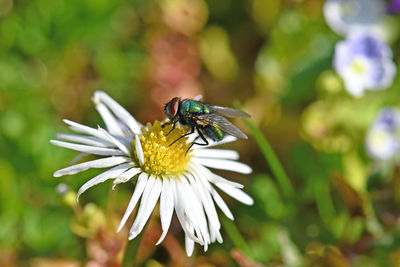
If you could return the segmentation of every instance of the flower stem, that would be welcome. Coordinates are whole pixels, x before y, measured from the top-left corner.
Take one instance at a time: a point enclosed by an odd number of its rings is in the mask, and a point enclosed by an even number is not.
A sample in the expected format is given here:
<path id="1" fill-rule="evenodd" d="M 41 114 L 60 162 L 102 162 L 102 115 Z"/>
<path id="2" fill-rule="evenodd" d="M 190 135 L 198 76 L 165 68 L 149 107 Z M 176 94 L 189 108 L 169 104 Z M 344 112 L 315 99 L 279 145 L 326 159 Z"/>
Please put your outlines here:
<path id="1" fill-rule="evenodd" d="M 259 129 L 248 119 L 246 119 L 245 122 L 252 134 L 260 148 L 266 160 L 270 167 L 272 172 L 280 186 L 282 190 L 285 197 L 291 198 L 294 194 L 294 190 L 288 177 L 275 153 L 267 140 Z"/>
<path id="2" fill-rule="evenodd" d="M 126 246 L 122 262 L 121 267 L 129 267 L 136 266 L 137 260 L 137 256 L 138 252 L 145 230 L 144 228 L 139 235 L 132 240 L 128 241 L 127 245 Z"/>
<path id="3" fill-rule="evenodd" d="M 229 219 L 222 216 L 221 221 L 223 226 L 228 235 L 232 241 L 235 247 L 239 249 L 244 253 L 251 258 L 249 247 L 238 229 L 234 223 Z"/>

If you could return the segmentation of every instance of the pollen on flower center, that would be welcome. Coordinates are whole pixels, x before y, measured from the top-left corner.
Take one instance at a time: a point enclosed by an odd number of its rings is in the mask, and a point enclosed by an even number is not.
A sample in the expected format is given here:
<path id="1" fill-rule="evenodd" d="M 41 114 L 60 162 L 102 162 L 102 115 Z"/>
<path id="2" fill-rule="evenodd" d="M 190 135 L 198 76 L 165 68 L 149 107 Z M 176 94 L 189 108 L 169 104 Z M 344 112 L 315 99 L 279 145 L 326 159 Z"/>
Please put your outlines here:
<path id="1" fill-rule="evenodd" d="M 185 129 L 176 127 L 171 133 L 172 125 L 167 125 L 162 129 L 160 121 L 156 121 L 153 125 L 149 123 L 146 125 L 147 129 L 143 126 L 142 131 L 143 135 L 139 137 L 143 152 L 144 162 L 140 167 L 146 172 L 153 175 L 172 174 L 184 171 L 186 166 L 189 162 L 192 155 L 190 155 L 191 150 L 187 152 L 190 145 L 187 141 L 188 137 L 181 138 L 173 144 L 172 143 L 186 133 Z M 137 157 L 137 153 L 134 153 L 134 160 L 140 165 Z M 131 143 L 135 149 L 135 140 Z"/>

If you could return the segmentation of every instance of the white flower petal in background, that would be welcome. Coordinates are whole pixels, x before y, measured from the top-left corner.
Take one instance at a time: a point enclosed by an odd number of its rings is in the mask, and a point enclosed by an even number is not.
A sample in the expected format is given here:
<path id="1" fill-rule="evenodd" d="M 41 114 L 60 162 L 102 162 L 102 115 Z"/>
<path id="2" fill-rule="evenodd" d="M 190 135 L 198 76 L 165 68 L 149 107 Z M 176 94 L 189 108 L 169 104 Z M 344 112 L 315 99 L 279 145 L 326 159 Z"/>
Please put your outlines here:
<path id="1" fill-rule="evenodd" d="M 236 137 L 228 136 L 220 142 L 212 142 L 207 146 L 198 147 L 194 146 L 190 153 L 186 153 L 194 137 L 182 138 L 171 146 L 170 144 L 185 133 L 185 129 L 177 128 L 165 137 L 165 133 L 171 128 L 162 128 L 160 122 L 156 121 L 153 125 L 149 124 L 144 127 L 120 105 L 104 92 L 97 91 L 94 95 L 93 100 L 100 115 L 104 121 L 105 127 L 96 129 L 67 120 L 64 120 L 76 134 L 57 134 L 57 138 L 65 141 L 51 140 L 52 144 L 81 152 L 85 155 L 97 155 L 101 158 L 63 168 L 55 172 L 54 177 L 82 172 L 90 168 L 111 168 L 101 173 L 84 184 L 78 191 L 78 197 L 84 192 L 93 186 L 108 180 L 113 180 L 113 188 L 118 184 L 137 179 L 131 199 L 118 227 L 117 231 L 121 230 L 134 210 L 138 205 L 138 212 L 129 232 L 129 239 L 135 238 L 143 229 L 159 199 L 160 202 L 160 214 L 162 233 L 157 243 L 158 245 L 164 239 L 169 229 L 174 211 L 185 234 L 186 253 L 190 256 L 193 252 L 195 243 L 199 243 L 207 251 L 208 245 L 216 241 L 222 242 L 220 231 L 221 227 L 215 205 L 215 203 L 229 219 L 233 220 L 233 215 L 219 193 L 215 190 L 215 186 L 230 196 L 243 203 L 249 205 L 253 204 L 252 198 L 242 191 L 243 186 L 213 173 L 204 166 L 247 174 L 252 171 L 248 165 L 236 161 L 240 155 L 235 150 L 213 149 L 207 148 L 220 144 L 235 141 Z"/>
<path id="2" fill-rule="evenodd" d="M 383 129 L 377 128 L 372 128 L 368 133 L 366 139 L 366 145 L 368 153 L 372 158 L 379 160 L 387 160 L 392 158 L 398 152 L 399 146 L 399 141 L 397 137 L 387 131 Z"/>
<path id="3" fill-rule="evenodd" d="M 326 0 L 323 9 L 324 17 L 331 29 L 340 35 L 345 36 L 351 32 L 357 30 L 364 30 L 364 29 L 380 31 L 379 24 L 384 16 L 385 15 L 386 5 L 383 0 Z"/>
<path id="4" fill-rule="evenodd" d="M 348 36 L 346 40 L 338 42 L 336 45 L 333 64 L 336 72 L 343 78 L 346 89 L 350 94 L 356 97 L 360 97 L 364 94 L 365 90 L 381 90 L 386 89 L 392 85 L 394 77 L 396 73 L 396 67 L 393 61 L 391 48 L 376 36 L 370 33 L 362 32 L 358 32 Z"/>
<path id="5" fill-rule="evenodd" d="M 387 160 L 391 159 L 400 152 L 400 111 L 395 108 L 383 108 L 379 113 L 370 127 L 366 136 L 366 140 L 365 141 L 368 154 L 373 158 L 377 160 Z"/>

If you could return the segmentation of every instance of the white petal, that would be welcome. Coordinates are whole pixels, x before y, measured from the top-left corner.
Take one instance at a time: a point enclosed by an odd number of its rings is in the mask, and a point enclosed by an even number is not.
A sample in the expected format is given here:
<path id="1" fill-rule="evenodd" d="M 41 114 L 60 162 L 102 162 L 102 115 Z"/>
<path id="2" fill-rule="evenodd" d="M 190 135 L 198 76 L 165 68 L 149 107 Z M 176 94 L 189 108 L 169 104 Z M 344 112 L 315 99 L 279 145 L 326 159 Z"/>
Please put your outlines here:
<path id="1" fill-rule="evenodd" d="M 184 207 L 178 196 L 176 184 L 175 179 L 171 179 L 170 182 L 172 191 L 173 191 L 175 207 L 175 211 L 177 215 L 177 217 L 186 235 L 188 236 L 196 242 L 200 243 L 201 245 L 201 240 L 194 236 L 193 230 L 190 226 L 190 223 L 184 213 Z"/>
<path id="2" fill-rule="evenodd" d="M 142 197 L 141 202 L 137 216 L 133 224 L 129 233 L 129 240 L 135 238 L 142 230 L 153 210 L 156 204 L 161 192 L 162 184 L 161 180 L 157 178 L 150 176 Z"/>
<path id="3" fill-rule="evenodd" d="M 196 149 L 191 153 L 194 154 L 194 157 L 207 158 L 215 158 L 228 159 L 235 160 L 239 159 L 239 154 L 238 152 L 234 150 L 216 149 Z"/>
<path id="4" fill-rule="evenodd" d="M 122 121 L 127 124 L 127 125 L 134 134 L 139 134 L 141 133 L 139 124 L 132 116 L 132 115 L 106 93 L 102 91 L 97 91 L 94 93 L 94 97 L 93 99 L 95 103 L 102 102 Z"/>
<path id="5" fill-rule="evenodd" d="M 79 135 L 71 134 L 57 133 L 56 136 L 57 139 L 60 139 L 73 142 L 89 145 L 93 146 L 102 147 L 109 147 L 110 145 L 111 144 L 107 141 L 105 141 L 96 137 L 91 136 Z"/>
<path id="6" fill-rule="evenodd" d="M 123 156 L 126 154 L 125 153 L 119 150 L 114 149 L 97 147 L 85 145 L 74 144 L 66 142 L 55 140 L 50 140 L 50 143 L 57 146 L 63 147 L 74 150 L 91 154 L 107 156 L 113 156 L 111 155 L 118 156 Z"/>
<path id="7" fill-rule="evenodd" d="M 213 174 L 211 180 L 211 182 L 216 183 L 221 183 L 226 184 L 235 188 L 243 188 L 244 186 L 242 184 L 228 180 L 228 179 L 222 177 L 215 174 Z"/>
<path id="8" fill-rule="evenodd" d="M 124 172 L 129 168 L 132 167 L 132 163 L 126 163 L 117 166 L 102 173 L 91 179 L 82 186 L 80 188 L 77 193 L 77 202 L 81 194 L 91 187 L 95 185 L 103 182 L 109 179 L 112 179 L 120 175 Z"/>
<path id="9" fill-rule="evenodd" d="M 130 151 L 129 150 L 125 145 L 120 142 L 115 138 L 112 136 L 106 131 L 100 127 L 98 127 L 98 130 L 104 134 L 108 139 L 111 142 L 123 152 L 127 155 L 129 156 L 130 155 Z"/>
<path id="10" fill-rule="evenodd" d="M 213 183 L 224 183 L 236 188 L 241 188 L 245 187 L 241 184 L 236 182 L 231 181 L 220 176 L 215 174 L 200 164 L 191 162 L 188 167 L 188 168 L 194 172 L 197 173 L 197 176 L 202 177 L 207 180 Z"/>
<path id="11" fill-rule="evenodd" d="M 143 150 L 141 144 L 141 142 L 138 136 L 139 135 L 135 135 L 135 148 L 137 157 L 138 157 L 140 167 L 141 166 L 143 166 L 144 162 L 144 157 Z"/>
<path id="12" fill-rule="evenodd" d="M 128 181 L 133 177 L 141 172 L 141 169 L 139 168 L 131 168 L 119 176 L 113 181 L 113 185 L 112 189 L 114 190 L 116 185 L 121 184 L 119 183 L 124 183 Z"/>
<path id="13" fill-rule="evenodd" d="M 55 177 L 59 177 L 65 175 L 70 175 L 82 172 L 90 168 L 105 168 L 114 166 L 125 162 L 129 162 L 130 160 L 129 158 L 125 157 L 117 157 L 111 156 L 113 157 L 109 157 L 90 161 L 78 164 L 61 169 L 57 171 L 52 175 Z"/>
<path id="14" fill-rule="evenodd" d="M 185 181 L 187 188 L 188 188 L 187 193 L 191 195 L 192 199 L 192 203 L 194 206 L 195 210 L 197 213 L 198 220 L 200 224 L 200 227 L 204 233 L 206 237 L 207 242 L 210 243 L 210 234 L 208 230 L 208 223 L 205 211 L 203 205 L 202 200 L 202 196 L 200 195 L 199 188 L 198 188 L 196 183 L 190 183 L 187 181 Z M 188 175 L 188 178 L 194 178 L 190 175 Z"/>
<path id="15" fill-rule="evenodd" d="M 160 200 L 160 212 L 161 224 L 163 232 L 156 244 L 157 245 L 162 242 L 166 235 L 168 231 L 171 221 L 173 213 L 174 207 L 174 201 L 172 189 L 169 180 L 170 179 L 164 178 L 163 183 Z"/>
<path id="16" fill-rule="evenodd" d="M 192 210 L 194 217 L 195 215 L 195 220 L 194 224 L 197 225 L 204 240 L 204 245 L 207 250 L 207 244 L 210 243 L 210 239 L 209 232 L 207 226 L 207 222 L 203 207 L 196 191 L 192 187 L 186 179 L 185 178 L 182 182 L 183 186 L 184 185 L 187 202 L 189 204 L 188 207 L 191 208 L 191 212 Z"/>
<path id="17" fill-rule="evenodd" d="M 216 141 L 213 141 L 209 140 L 210 144 L 206 146 L 201 146 L 201 148 L 214 147 L 212 146 L 220 145 L 232 142 L 237 140 L 237 138 L 233 136 L 226 136 L 223 140 L 215 142 Z"/>
<path id="18" fill-rule="evenodd" d="M 245 204 L 249 205 L 253 205 L 254 203 L 253 199 L 248 195 L 241 190 L 233 187 L 227 184 L 221 183 L 214 184 L 227 194 L 239 201 Z"/>
<path id="19" fill-rule="evenodd" d="M 194 243 L 193 238 L 192 240 L 189 236 L 185 235 L 185 246 L 186 252 L 189 257 L 192 255 L 194 248 Z"/>
<path id="20" fill-rule="evenodd" d="M 95 105 L 97 110 L 102 118 L 106 126 L 108 132 L 109 132 L 114 135 L 123 136 L 125 136 L 122 129 L 121 129 L 120 125 L 117 120 L 109 110 L 103 103 L 99 102 Z"/>
<path id="21" fill-rule="evenodd" d="M 211 197 L 210 191 L 206 188 L 200 180 L 201 179 L 196 179 L 198 186 L 204 193 L 204 200 L 203 204 L 208 216 L 209 220 L 210 231 L 211 237 L 211 241 L 214 242 L 216 240 L 221 243 L 222 243 L 222 237 L 219 230 L 220 230 L 221 226 L 217 212 L 215 207 L 214 202 Z M 207 183 L 209 182 L 205 181 L 203 182 L 209 184 Z M 211 189 L 211 184 L 210 187 Z"/>
<path id="22" fill-rule="evenodd" d="M 212 197 L 213 195 L 214 200 L 218 206 L 222 211 L 229 219 L 234 220 L 234 219 L 233 215 L 228 207 L 224 201 L 214 188 L 212 188 L 211 191 Z"/>
<path id="23" fill-rule="evenodd" d="M 199 190 L 204 192 L 205 198 L 210 205 L 211 209 L 205 209 L 212 211 L 213 215 L 212 217 L 216 218 L 216 225 L 218 225 L 217 229 L 220 229 L 220 225 L 217 213 L 214 204 L 213 200 L 212 200 L 210 192 L 211 192 L 212 188 L 211 184 L 209 182 L 207 177 L 204 177 L 204 175 L 200 168 L 194 168 L 193 165 L 189 165 L 189 169 L 191 170 L 196 182 L 198 185 Z M 208 171 L 206 168 L 202 167 L 203 169 Z"/>
<path id="24" fill-rule="evenodd" d="M 76 163 L 78 162 L 83 158 L 91 154 L 86 153 L 82 153 L 84 152 L 80 153 L 70 161 L 70 163 L 71 165 Z"/>
<path id="25" fill-rule="evenodd" d="M 138 178 L 134 191 L 127 208 L 120 223 L 118 227 L 117 232 L 119 232 L 125 224 L 130 215 L 134 209 L 139 199 L 143 192 L 148 180 L 148 177 L 146 173 L 141 173 Z"/>
<path id="26" fill-rule="evenodd" d="M 177 193 L 178 197 L 179 200 L 182 204 L 184 208 L 184 213 L 187 217 L 189 222 L 190 223 L 188 224 L 193 226 L 201 245 L 204 245 L 204 241 L 205 241 L 204 237 L 200 228 L 199 222 L 195 212 L 195 208 L 193 204 L 192 200 L 189 195 L 187 189 L 182 181 L 187 179 L 185 178 L 181 178 L 180 180 L 176 182 Z"/>
<path id="27" fill-rule="evenodd" d="M 220 224 L 217 213 L 215 207 L 208 190 L 204 188 L 202 184 L 198 178 L 195 178 L 197 174 L 192 172 L 191 175 L 193 175 L 188 177 L 190 181 L 192 187 L 195 191 L 196 193 L 199 197 L 206 213 L 208 218 L 209 225 L 210 231 L 211 241 L 214 242 L 217 237 L 221 235 L 219 234 Z"/>
<path id="28" fill-rule="evenodd" d="M 243 163 L 229 160 L 216 159 L 198 158 L 193 158 L 192 161 L 214 169 L 219 169 L 231 171 L 245 174 L 249 174 L 253 171 L 252 170 L 249 166 Z"/>
<path id="29" fill-rule="evenodd" d="M 105 139 L 105 136 L 100 132 L 98 130 L 85 125 L 80 124 L 66 119 L 63 119 L 64 122 L 70 126 L 70 129 L 74 130 L 74 131 L 82 133 L 91 135 L 96 137 L 109 143 L 109 141 Z"/>

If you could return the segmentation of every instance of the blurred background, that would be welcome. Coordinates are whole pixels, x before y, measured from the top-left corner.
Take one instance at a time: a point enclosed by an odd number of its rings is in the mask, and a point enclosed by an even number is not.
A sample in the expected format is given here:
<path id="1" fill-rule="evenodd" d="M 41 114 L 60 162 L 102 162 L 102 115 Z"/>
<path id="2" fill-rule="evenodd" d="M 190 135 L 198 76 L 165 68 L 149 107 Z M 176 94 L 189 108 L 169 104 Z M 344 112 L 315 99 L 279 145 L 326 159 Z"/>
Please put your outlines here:
<path id="1" fill-rule="evenodd" d="M 132 193 L 132 184 L 125 184 L 112 191 L 110 181 L 89 190 L 76 204 L 74 192 L 97 171 L 59 178 L 52 177 L 54 171 L 65 166 L 78 154 L 49 145 L 56 132 L 69 132 L 61 120 L 65 118 L 94 127 L 102 123 L 91 102 L 92 92 L 103 89 L 143 123 L 164 119 L 162 106 L 174 96 L 192 97 L 202 93 L 206 102 L 216 105 L 240 107 L 252 115 L 251 124 L 234 121 L 251 138 L 224 146 L 239 150 L 242 161 L 253 167 L 253 174 L 249 176 L 220 172 L 223 176 L 245 184 L 245 189 L 255 200 L 255 205 L 248 207 L 226 198 L 233 212 L 239 232 L 231 229 L 222 230 L 224 244 L 213 244 L 206 253 L 198 246 L 190 259 L 185 256 L 182 231 L 179 224 L 173 224 L 165 241 L 159 246 L 154 245 L 160 234 L 160 224 L 156 213 L 147 228 L 139 253 L 138 264 L 148 266 L 400 266 L 400 118 L 398 109 L 400 105 L 399 77 L 396 73 L 399 62 L 400 1 L 358 0 L 158 0 L 0 0 L 0 266 L 119 266 L 128 233 L 115 231 Z M 269 141 L 288 176 L 287 180 L 277 177 L 263 154 L 267 146 L 264 138 Z"/>

